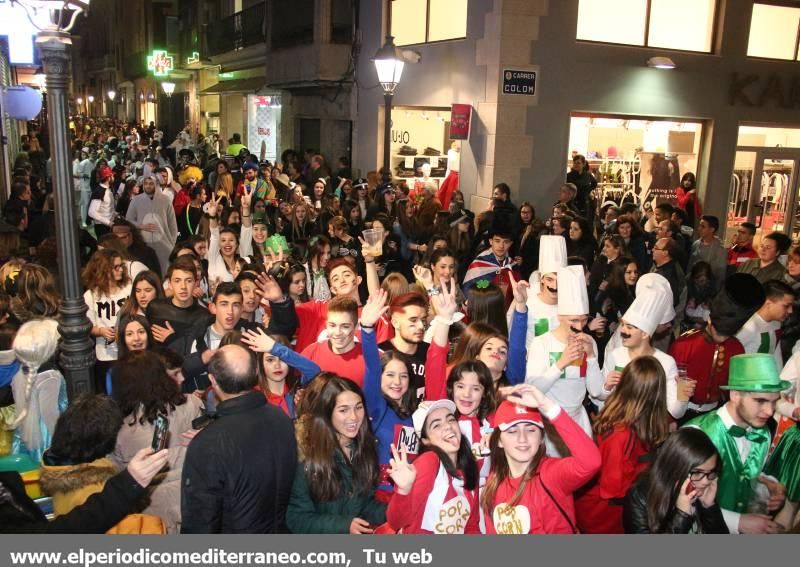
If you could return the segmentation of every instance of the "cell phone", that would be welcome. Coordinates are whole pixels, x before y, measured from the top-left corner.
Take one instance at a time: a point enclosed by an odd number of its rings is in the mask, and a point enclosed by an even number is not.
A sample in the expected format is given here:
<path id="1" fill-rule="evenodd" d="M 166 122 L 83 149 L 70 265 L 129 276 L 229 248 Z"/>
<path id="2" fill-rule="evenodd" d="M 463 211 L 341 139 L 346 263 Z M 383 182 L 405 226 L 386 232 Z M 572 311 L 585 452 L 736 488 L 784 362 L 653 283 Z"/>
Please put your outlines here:
<path id="1" fill-rule="evenodd" d="M 168 430 L 169 424 L 168 418 L 162 414 L 159 414 L 155 422 L 154 429 L 154 433 L 151 446 L 154 452 L 158 452 L 166 448 L 169 432 Z"/>
<path id="2" fill-rule="evenodd" d="M 690 481 L 691 482 L 688 482 L 686 486 L 685 493 L 687 495 L 691 493 L 691 492 L 695 490 L 695 488 L 694 484 Z"/>

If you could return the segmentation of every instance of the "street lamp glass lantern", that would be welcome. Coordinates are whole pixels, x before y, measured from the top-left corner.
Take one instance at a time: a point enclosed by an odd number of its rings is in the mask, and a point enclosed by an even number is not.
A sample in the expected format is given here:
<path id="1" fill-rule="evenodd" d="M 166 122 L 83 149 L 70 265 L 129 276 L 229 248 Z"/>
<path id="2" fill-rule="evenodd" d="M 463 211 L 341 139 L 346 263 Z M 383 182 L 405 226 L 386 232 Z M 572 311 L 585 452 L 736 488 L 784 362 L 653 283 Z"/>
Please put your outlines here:
<path id="1" fill-rule="evenodd" d="M 401 51 L 395 46 L 392 35 L 387 36 L 385 44 L 377 51 L 373 60 L 376 68 L 379 82 L 386 94 L 393 94 L 400 80 L 404 66 L 404 63 Z"/>
<path id="2" fill-rule="evenodd" d="M 113 102 L 115 99 L 116 95 L 116 91 L 112 90 L 109 90 L 107 93 L 108 98 Z"/>
<path id="3" fill-rule="evenodd" d="M 11 0 L 12 4 L 17 4 L 23 7 L 32 25 L 40 31 L 70 31 L 74 25 L 78 15 L 88 10 L 91 0 Z"/>
<path id="4" fill-rule="evenodd" d="M 176 85 L 172 82 L 168 82 L 166 81 L 161 83 L 162 84 L 162 88 L 165 94 L 169 97 L 174 93 Z"/>
<path id="5" fill-rule="evenodd" d="M 90 104 L 94 102 L 95 99 L 93 95 L 89 95 L 87 100 Z"/>

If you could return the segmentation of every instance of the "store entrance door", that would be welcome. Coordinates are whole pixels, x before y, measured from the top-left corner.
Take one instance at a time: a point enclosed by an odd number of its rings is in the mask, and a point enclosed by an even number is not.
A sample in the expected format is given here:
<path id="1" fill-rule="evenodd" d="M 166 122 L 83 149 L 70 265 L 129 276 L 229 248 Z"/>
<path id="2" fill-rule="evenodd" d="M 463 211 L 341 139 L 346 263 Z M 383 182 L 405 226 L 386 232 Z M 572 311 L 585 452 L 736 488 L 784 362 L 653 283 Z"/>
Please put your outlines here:
<path id="1" fill-rule="evenodd" d="M 755 243 L 760 242 L 761 237 L 775 231 L 783 232 L 795 240 L 800 238 L 800 209 L 798 205 L 798 187 L 800 167 L 800 149 L 778 148 L 747 148 L 738 148 L 731 184 L 727 225 L 727 236 L 734 234 L 736 226 L 742 222 L 748 221 L 756 225 L 757 229 Z"/>

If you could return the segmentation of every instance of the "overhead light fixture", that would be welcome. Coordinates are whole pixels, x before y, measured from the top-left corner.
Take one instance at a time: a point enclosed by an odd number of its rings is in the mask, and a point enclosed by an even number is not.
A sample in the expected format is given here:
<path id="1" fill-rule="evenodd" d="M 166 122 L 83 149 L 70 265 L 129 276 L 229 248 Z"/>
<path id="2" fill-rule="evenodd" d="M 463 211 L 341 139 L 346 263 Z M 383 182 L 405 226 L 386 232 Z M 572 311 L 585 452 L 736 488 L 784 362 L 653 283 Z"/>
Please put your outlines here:
<path id="1" fill-rule="evenodd" d="M 675 69 L 676 65 L 674 61 L 668 57 L 656 56 L 648 59 L 647 64 L 649 67 L 659 69 Z"/>

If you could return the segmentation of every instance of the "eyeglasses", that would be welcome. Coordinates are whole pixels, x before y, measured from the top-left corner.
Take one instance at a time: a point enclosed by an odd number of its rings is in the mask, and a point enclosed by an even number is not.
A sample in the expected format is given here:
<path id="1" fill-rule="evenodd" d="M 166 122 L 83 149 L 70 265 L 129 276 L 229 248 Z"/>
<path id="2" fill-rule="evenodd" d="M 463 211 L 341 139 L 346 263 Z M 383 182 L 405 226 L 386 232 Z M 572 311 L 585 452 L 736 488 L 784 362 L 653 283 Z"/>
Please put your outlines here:
<path id="1" fill-rule="evenodd" d="M 113 270 L 123 270 L 125 266 L 123 265 L 125 264 L 118 264 L 120 265 L 115 265 L 113 266 Z"/>
<path id="2" fill-rule="evenodd" d="M 691 481 L 696 482 L 702 481 L 705 477 L 710 481 L 716 480 L 719 476 L 719 471 L 717 470 L 707 471 L 709 472 L 698 470 L 693 470 L 689 472 L 689 477 Z"/>

